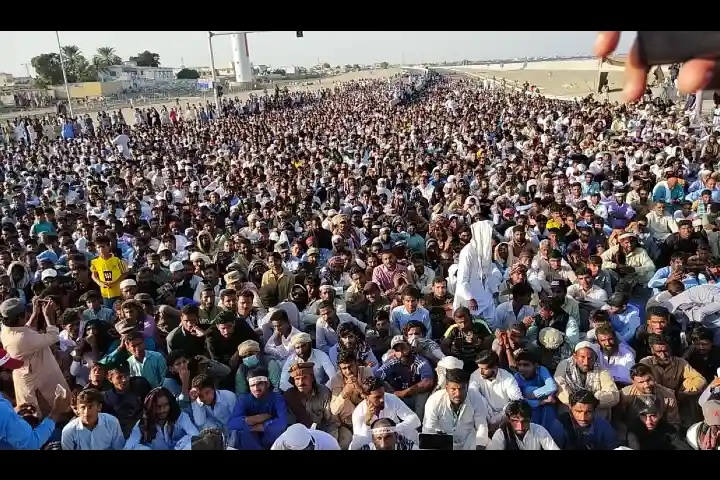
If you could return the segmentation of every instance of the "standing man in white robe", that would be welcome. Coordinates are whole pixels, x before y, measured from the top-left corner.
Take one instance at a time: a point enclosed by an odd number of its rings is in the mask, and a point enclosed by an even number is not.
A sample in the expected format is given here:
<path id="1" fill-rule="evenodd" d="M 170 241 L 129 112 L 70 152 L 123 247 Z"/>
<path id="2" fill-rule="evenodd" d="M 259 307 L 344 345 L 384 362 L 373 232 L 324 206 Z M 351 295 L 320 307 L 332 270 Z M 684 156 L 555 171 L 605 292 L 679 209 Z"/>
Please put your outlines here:
<path id="1" fill-rule="evenodd" d="M 497 292 L 502 275 L 492 270 L 497 270 L 492 261 L 492 243 L 493 223 L 487 220 L 481 220 L 470 225 L 472 240 L 461 250 L 459 257 L 457 279 L 453 309 L 465 306 L 469 308 L 472 315 L 480 317 L 487 322 L 494 318 L 495 304 L 493 294 Z"/>

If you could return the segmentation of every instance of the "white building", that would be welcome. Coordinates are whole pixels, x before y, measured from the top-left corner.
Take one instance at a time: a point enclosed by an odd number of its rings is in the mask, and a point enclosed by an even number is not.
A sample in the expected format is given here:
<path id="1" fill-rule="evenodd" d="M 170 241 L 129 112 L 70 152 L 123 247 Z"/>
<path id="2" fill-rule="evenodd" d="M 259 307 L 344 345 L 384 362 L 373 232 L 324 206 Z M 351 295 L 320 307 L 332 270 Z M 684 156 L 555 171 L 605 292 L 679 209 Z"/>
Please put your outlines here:
<path id="1" fill-rule="evenodd" d="M 15 80 L 12 74 L 0 72 L 0 87 L 5 87 L 12 86 L 15 84 Z"/>
<path id="2" fill-rule="evenodd" d="M 100 81 L 119 81 L 131 84 L 135 84 L 159 81 L 170 81 L 176 79 L 174 69 L 170 67 L 140 67 L 134 62 L 124 62 L 124 64 L 112 66 L 100 74 Z"/>

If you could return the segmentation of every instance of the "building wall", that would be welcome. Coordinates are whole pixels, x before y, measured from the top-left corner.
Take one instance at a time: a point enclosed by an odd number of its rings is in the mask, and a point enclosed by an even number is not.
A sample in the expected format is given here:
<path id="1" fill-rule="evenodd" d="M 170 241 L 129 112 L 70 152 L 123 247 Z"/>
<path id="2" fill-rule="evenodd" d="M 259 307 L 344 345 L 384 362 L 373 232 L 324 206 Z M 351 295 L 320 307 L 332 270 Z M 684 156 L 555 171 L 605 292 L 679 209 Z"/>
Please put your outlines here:
<path id="1" fill-rule="evenodd" d="M 11 86 L 9 85 L 14 85 L 15 81 L 13 76 L 10 74 L 0 73 L 0 87 Z"/>
<path id="2" fill-rule="evenodd" d="M 81 99 L 105 96 L 121 91 L 123 87 L 122 82 L 83 82 L 83 83 L 68 84 L 71 98 L 76 99 Z M 54 86 L 53 89 L 56 95 L 56 98 L 63 99 L 67 99 L 67 95 L 64 86 Z"/>
<path id="3" fill-rule="evenodd" d="M 172 80 L 176 78 L 173 69 L 168 67 L 139 67 L 124 65 L 112 66 L 111 68 L 102 75 L 102 81 L 132 81 L 139 80 L 143 81 L 168 80 Z"/>

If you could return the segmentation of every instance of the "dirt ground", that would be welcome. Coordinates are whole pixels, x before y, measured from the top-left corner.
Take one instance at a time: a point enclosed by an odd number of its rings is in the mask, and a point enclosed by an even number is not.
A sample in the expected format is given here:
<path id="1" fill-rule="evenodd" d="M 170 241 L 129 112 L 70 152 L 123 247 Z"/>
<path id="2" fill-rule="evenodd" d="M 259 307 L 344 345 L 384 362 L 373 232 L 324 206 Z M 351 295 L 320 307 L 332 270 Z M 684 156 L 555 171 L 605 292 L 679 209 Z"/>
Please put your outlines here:
<path id="1" fill-rule="evenodd" d="M 503 78 L 510 82 L 517 81 L 520 86 L 526 81 L 538 87 L 543 95 L 563 97 L 568 98 L 583 97 L 595 92 L 595 84 L 597 77 L 597 71 L 552 71 L 546 70 L 496 71 L 468 70 L 467 72 L 476 76 Z M 624 72 L 609 72 L 608 77 L 611 101 L 619 100 L 624 78 Z"/>
<path id="2" fill-rule="evenodd" d="M 306 90 L 313 91 L 333 86 L 334 84 L 366 78 L 387 78 L 396 75 L 402 71 L 393 67 L 388 69 L 383 69 L 352 72 L 336 76 L 323 79 L 322 83 L 315 81 L 310 85 L 288 86 L 289 91 Z M 213 96 L 211 91 L 204 97 L 180 97 L 180 104 L 203 102 L 205 99 L 212 100 Z M 175 99 L 173 98 L 163 102 L 140 104 L 137 106 L 147 108 L 152 106 L 158 109 L 164 106 L 169 108 L 175 106 Z M 43 115 L 56 112 L 54 108 L 47 108 L 31 110 L 23 113 L 25 115 Z M 256 90 L 254 91 L 231 93 L 226 95 L 230 97 L 237 97 L 243 100 L 247 99 L 251 93 L 257 94 L 262 92 L 262 90 Z M 123 116 L 130 125 L 134 124 L 134 118 L 131 107 L 122 108 Z M 0 114 L 0 119 L 12 119 L 18 116 L 18 112 Z M 75 113 L 87 113 L 93 115 L 103 109 L 96 109 L 87 111 L 83 110 Z M 270 87 L 267 91 L 273 91 Z"/>

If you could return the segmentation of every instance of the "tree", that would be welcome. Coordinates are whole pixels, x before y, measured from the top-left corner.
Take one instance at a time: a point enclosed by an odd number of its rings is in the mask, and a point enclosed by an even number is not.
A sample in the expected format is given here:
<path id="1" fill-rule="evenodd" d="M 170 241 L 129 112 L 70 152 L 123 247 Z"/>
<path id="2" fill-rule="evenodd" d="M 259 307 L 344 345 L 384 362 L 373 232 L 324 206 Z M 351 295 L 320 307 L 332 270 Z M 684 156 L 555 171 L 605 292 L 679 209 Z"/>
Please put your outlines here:
<path id="1" fill-rule="evenodd" d="M 120 65 L 122 64 L 122 59 L 115 53 L 115 49 L 111 47 L 99 47 L 92 59 L 92 65 L 98 73 L 106 73 L 111 66 Z"/>
<path id="2" fill-rule="evenodd" d="M 284 76 L 287 74 L 286 70 L 282 69 L 274 69 L 271 73 L 275 75 L 279 75 Z"/>
<path id="3" fill-rule="evenodd" d="M 326 69 L 331 69 L 331 65 L 328 63 L 326 62 L 322 64 L 323 68 Z"/>
<path id="4" fill-rule="evenodd" d="M 83 55 L 80 49 L 75 45 L 68 46 L 63 46 L 61 49 L 65 62 L 66 71 L 69 83 L 97 81 L 97 71 L 87 60 Z"/>
<path id="5" fill-rule="evenodd" d="M 136 63 L 137 66 L 146 67 L 157 67 L 161 66 L 159 54 L 148 51 L 150 50 L 145 50 L 145 51 L 138 53 L 137 56 L 132 57 L 131 56 L 129 60 Z"/>
<path id="6" fill-rule="evenodd" d="M 387 69 L 389 67 L 389 63 L 387 62 L 381 62 L 379 65 L 381 69 Z"/>
<path id="7" fill-rule="evenodd" d="M 200 75 L 198 71 L 193 69 L 183 68 L 177 73 L 176 78 L 179 79 L 199 79 Z"/>
<path id="8" fill-rule="evenodd" d="M 97 69 L 87 61 L 78 47 L 74 45 L 61 47 L 68 83 L 95 81 L 97 80 Z M 44 85 L 58 85 L 64 83 L 60 54 L 56 53 L 45 53 L 32 58 L 31 63 L 37 74 L 39 82 Z"/>
<path id="9" fill-rule="evenodd" d="M 63 83 L 63 78 L 59 54 L 55 53 L 45 53 L 32 58 L 31 63 L 35 71 L 40 82 L 45 85 L 57 85 Z"/>

